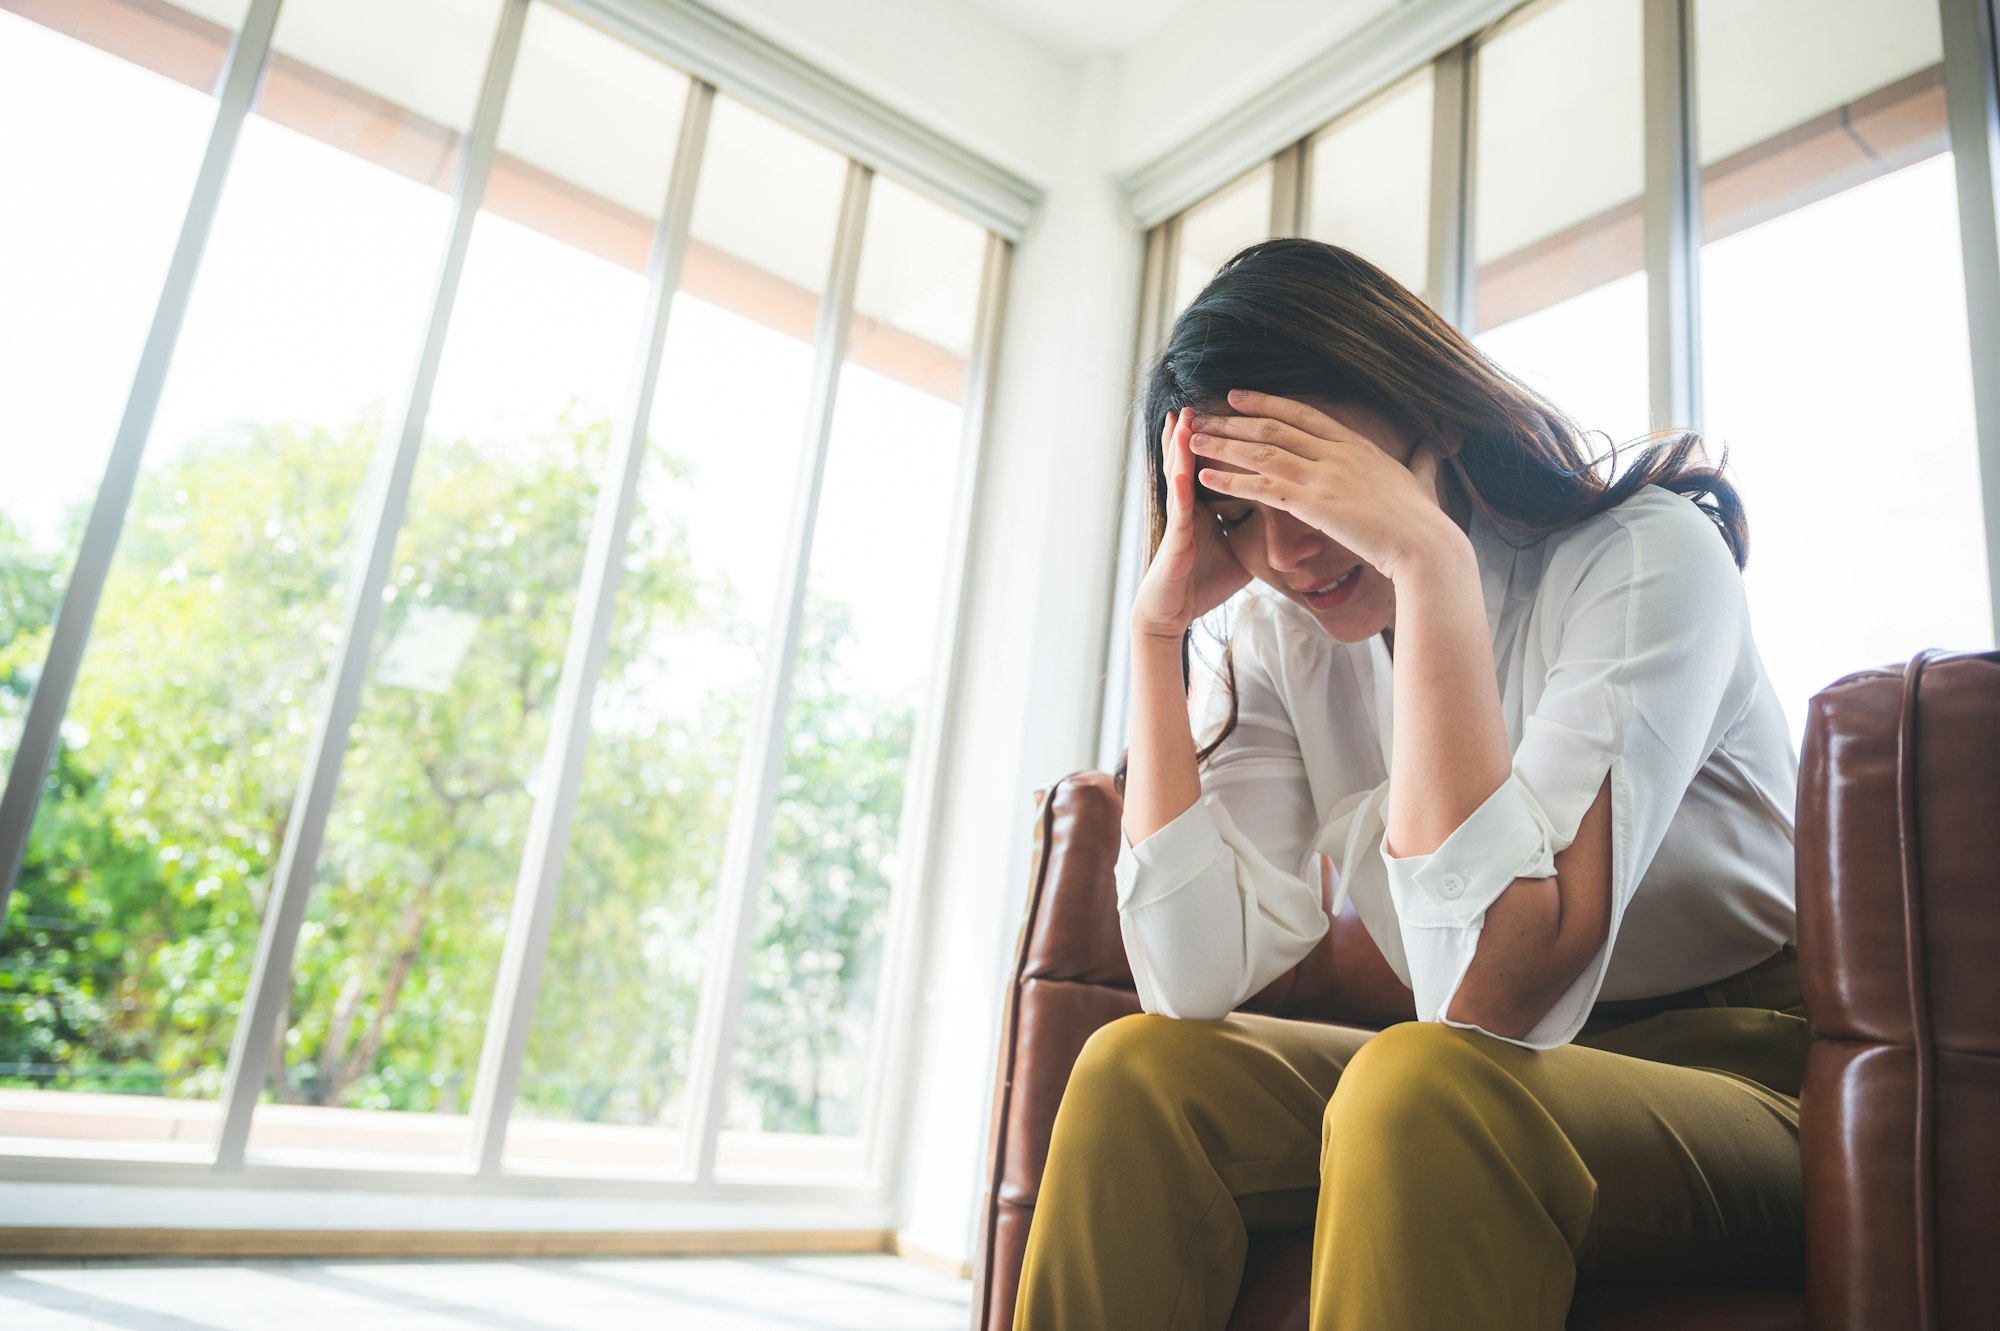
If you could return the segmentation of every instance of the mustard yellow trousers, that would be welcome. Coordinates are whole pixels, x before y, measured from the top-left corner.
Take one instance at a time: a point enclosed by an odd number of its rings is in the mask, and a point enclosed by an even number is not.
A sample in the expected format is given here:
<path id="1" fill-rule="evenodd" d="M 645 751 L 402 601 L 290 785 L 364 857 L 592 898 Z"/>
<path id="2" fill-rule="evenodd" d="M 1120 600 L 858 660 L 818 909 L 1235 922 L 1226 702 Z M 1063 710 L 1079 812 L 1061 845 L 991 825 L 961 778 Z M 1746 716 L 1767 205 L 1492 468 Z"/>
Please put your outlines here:
<path id="1" fill-rule="evenodd" d="M 1130 1015 L 1101 1028 L 1086 1042 L 1058 1110 L 1020 1278 L 1015 1331 L 1223 1331 L 1238 1292 L 1250 1229 L 1313 1227 L 1311 1331 L 1560 1331 L 1579 1279 L 1766 1283 L 1800 1278 L 1804 1239 L 1797 1098 L 1810 1036 L 1798 997 L 1795 947 L 1741 975 L 1673 999 L 1602 1005 L 1574 1043 L 1543 1051 L 1437 1023 L 1404 1022 L 1381 1031 L 1240 1013 L 1213 1022 Z M 1632 1015 L 1659 1002 L 1700 1004 Z"/>

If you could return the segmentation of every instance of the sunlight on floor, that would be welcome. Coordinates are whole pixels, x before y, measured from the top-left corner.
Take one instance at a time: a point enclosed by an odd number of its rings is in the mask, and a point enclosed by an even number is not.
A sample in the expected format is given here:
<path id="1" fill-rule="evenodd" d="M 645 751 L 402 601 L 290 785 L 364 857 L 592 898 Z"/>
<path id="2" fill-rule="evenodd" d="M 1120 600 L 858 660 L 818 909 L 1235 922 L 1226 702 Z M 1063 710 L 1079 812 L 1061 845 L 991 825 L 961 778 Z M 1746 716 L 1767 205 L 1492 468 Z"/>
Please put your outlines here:
<path id="1" fill-rule="evenodd" d="M 725 1258 L 437 1260 L 113 1261 L 14 1263 L 0 1270 L 0 1325 L 15 1331 L 327 1331 L 341 1327 L 389 1331 L 652 1331 L 960 1331 L 969 1321 L 969 1286 L 892 1256 L 844 1254 Z"/>

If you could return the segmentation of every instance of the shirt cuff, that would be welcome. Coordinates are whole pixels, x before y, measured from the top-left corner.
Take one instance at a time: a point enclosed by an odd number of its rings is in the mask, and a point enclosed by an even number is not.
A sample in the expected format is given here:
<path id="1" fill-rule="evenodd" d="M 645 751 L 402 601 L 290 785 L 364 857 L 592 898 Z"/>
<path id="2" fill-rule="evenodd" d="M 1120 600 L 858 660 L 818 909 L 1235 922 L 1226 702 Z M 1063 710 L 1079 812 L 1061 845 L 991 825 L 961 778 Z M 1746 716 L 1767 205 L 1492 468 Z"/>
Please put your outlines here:
<path id="1" fill-rule="evenodd" d="M 1429 855 L 1391 856 L 1385 835 L 1380 847 L 1399 921 L 1407 928 L 1462 928 L 1479 925 L 1489 905 L 1518 877 L 1547 877 L 1554 874 L 1553 830 L 1541 806 L 1514 772 Z"/>
<path id="2" fill-rule="evenodd" d="M 1134 909 L 1159 901 L 1191 881 L 1226 847 L 1203 795 L 1173 819 L 1134 846 L 1126 838 L 1121 826 L 1120 849 L 1114 868 L 1117 904 L 1120 911 Z"/>

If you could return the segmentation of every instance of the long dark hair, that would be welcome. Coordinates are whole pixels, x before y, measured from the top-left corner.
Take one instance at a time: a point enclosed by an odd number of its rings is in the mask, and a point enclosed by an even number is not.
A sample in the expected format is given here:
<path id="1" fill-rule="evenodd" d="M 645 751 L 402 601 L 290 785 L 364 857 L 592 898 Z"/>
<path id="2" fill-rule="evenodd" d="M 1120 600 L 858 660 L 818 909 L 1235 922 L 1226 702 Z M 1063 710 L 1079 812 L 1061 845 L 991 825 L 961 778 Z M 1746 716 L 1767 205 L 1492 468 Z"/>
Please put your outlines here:
<path id="1" fill-rule="evenodd" d="M 1616 442 L 1599 458 L 1586 453 L 1584 431 L 1560 409 L 1494 363 L 1415 294 L 1370 262 L 1339 246 L 1297 236 L 1260 241 L 1234 253 L 1177 318 L 1163 346 L 1143 370 L 1138 414 L 1146 447 L 1148 563 L 1165 536 L 1167 492 L 1159 423 L 1179 408 L 1225 409 L 1229 389 L 1244 388 L 1297 399 L 1359 404 L 1379 412 L 1412 441 L 1430 440 L 1440 452 L 1440 477 L 1490 518 L 1540 538 L 1616 506 L 1644 486 L 1655 484 L 1689 497 L 1717 526 L 1740 570 L 1748 561 L 1748 530 L 1740 494 L 1723 474 L 1727 454 L 1710 467 L 1700 434 L 1683 430 L 1657 431 L 1634 442 L 1645 448 L 1619 473 Z M 1238 723 L 1233 657 L 1225 639 L 1220 665 L 1229 701 L 1226 724 L 1196 757 L 1206 761 Z M 1181 644 L 1185 687 L 1193 633 L 1191 625 Z M 1117 765 L 1116 786 L 1123 791 L 1128 752 Z"/>

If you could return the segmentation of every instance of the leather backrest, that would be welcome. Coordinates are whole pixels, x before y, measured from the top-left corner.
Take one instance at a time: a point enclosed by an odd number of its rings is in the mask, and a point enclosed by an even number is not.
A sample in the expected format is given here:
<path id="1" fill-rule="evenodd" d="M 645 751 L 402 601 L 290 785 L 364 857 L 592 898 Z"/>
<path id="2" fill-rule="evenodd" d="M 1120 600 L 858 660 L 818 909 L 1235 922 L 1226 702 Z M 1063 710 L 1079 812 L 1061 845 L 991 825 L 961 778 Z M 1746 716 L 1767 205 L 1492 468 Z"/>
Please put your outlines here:
<path id="1" fill-rule="evenodd" d="M 2000 1303 L 2000 1267 L 1990 1255 L 2000 1224 L 2000 835 L 2000 653 L 1921 654 L 1903 669 L 1856 672 L 1826 687 L 1812 700 L 1802 754 L 1797 824 L 1797 880 L 1802 988 L 1815 1037 L 1800 1102 L 1808 1202 L 1808 1302 L 1812 1326 L 1829 1331 L 1895 1326 L 1920 1331 L 1990 1324 Z"/>

